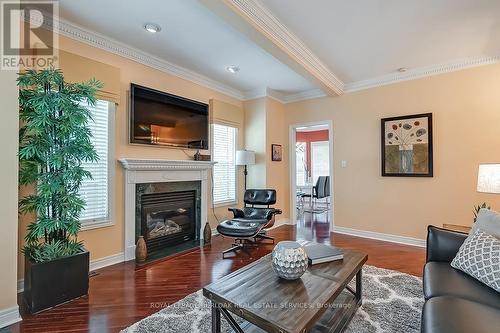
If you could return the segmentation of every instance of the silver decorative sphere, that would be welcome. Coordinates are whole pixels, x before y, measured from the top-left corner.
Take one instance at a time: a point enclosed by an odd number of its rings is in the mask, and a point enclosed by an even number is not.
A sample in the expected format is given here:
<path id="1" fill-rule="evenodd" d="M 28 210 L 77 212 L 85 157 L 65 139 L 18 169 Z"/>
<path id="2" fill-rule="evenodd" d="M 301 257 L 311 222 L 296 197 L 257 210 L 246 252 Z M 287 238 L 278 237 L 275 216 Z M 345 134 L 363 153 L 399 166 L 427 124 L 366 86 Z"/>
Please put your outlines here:
<path id="1" fill-rule="evenodd" d="M 280 241 L 274 248 L 272 254 L 272 266 L 277 275 L 282 278 L 289 280 L 294 280 L 301 277 L 307 269 L 308 265 L 308 258 L 304 249 L 299 243 L 292 241 Z"/>

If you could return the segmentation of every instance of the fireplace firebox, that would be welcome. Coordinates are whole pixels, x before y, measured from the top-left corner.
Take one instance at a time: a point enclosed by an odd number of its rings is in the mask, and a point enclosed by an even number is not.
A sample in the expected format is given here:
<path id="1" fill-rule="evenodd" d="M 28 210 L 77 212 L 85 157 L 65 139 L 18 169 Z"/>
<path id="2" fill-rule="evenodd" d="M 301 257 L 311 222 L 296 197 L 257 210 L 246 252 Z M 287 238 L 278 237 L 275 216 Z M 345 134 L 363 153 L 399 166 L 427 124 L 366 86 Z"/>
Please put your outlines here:
<path id="1" fill-rule="evenodd" d="M 147 251 L 146 263 L 154 260 L 199 246 L 200 240 L 201 181 L 179 181 L 175 182 L 143 183 L 136 184 L 136 242 L 142 235 L 146 243 Z"/>
<path id="2" fill-rule="evenodd" d="M 188 241 L 195 239 L 196 233 L 195 227 L 196 225 L 196 191 L 177 191 L 174 192 L 143 194 L 141 198 L 142 213 L 141 224 L 141 233 L 144 237 L 147 246 L 148 252 L 153 252 Z"/>

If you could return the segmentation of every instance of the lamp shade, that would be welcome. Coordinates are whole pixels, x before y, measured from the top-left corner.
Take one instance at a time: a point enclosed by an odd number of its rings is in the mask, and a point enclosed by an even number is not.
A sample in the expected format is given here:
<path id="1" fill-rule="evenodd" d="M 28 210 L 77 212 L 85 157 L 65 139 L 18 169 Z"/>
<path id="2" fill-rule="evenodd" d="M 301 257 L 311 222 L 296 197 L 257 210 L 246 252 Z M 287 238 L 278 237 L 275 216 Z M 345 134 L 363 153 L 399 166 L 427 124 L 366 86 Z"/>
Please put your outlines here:
<path id="1" fill-rule="evenodd" d="M 238 165 L 254 165 L 255 163 L 255 153 L 254 151 L 244 150 L 240 150 L 236 151 L 236 160 L 235 164 Z"/>
<path id="2" fill-rule="evenodd" d="M 477 191 L 485 193 L 500 193 L 500 164 L 480 164 L 479 166 L 477 186 Z"/>

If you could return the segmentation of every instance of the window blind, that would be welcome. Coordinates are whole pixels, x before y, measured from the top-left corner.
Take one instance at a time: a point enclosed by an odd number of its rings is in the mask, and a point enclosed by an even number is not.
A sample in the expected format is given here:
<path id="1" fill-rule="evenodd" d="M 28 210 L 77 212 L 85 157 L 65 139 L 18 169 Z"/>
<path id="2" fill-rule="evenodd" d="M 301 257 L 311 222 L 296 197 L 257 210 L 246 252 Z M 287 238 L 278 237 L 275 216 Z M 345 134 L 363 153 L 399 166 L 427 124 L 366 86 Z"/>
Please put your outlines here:
<path id="1" fill-rule="evenodd" d="M 218 204 L 234 202 L 236 201 L 236 176 L 235 157 L 237 132 L 237 128 L 219 124 L 213 124 L 213 160 L 217 162 L 214 166 L 213 171 L 214 175 L 213 180 L 213 200 L 214 204 Z"/>
<path id="2" fill-rule="evenodd" d="M 315 184 L 319 176 L 329 176 L 329 156 L 330 158 L 329 149 L 329 141 L 319 141 L 317 142 L 312 142 L 311 145 L 312 172 L 313 182 Z"/>
<path id="3" fill-rule="evenodd" d="M 304 186 L 307 182 L 308 175 L 307 174 L 307 144 L 304 142 L 297 142 L 296 145 L 296 184 L 299 186 Z"/>
<path id="4" fill-rule="evenodd" d="M 87 171 L 91 172 L 93 179 L 86 179 L 82 182 L 79 193 L 86 204 L 85 208 L 80 217 L 82 225 L 105 221 L 109 219 L 109 124 L 109 101 L 98 100 L 95 106 L 84 104 L 91 112 L 93 119 L 89 124 L 93 136 L 92 141 L 100 160 L 96 162 L 86 162 L 82 163 L 82 167 Z"/>

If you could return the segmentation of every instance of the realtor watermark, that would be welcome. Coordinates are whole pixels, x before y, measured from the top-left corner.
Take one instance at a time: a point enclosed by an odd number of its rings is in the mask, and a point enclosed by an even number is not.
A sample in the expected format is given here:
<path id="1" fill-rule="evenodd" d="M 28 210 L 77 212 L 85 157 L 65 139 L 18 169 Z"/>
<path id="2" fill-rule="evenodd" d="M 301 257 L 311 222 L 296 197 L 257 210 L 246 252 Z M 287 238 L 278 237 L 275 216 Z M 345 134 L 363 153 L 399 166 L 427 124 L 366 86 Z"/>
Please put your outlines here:
<path id="1" fill-rule="evenodd" d="M 0 16 L 1 20 L 0 29 L 1 38 L 0 43 L 1 48 L 0 53 L 0 70 L 38 69 L 56 67 L 58 56 L 58 39 L 56 34 L 59 10 L 58 1 L 8 1 L 0 0 Z"/>

